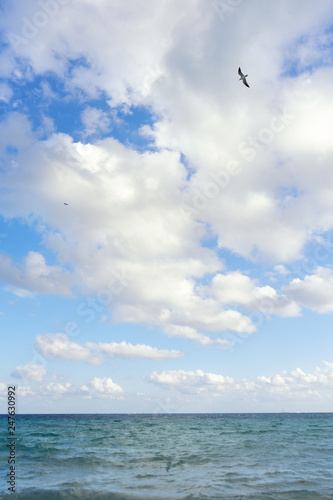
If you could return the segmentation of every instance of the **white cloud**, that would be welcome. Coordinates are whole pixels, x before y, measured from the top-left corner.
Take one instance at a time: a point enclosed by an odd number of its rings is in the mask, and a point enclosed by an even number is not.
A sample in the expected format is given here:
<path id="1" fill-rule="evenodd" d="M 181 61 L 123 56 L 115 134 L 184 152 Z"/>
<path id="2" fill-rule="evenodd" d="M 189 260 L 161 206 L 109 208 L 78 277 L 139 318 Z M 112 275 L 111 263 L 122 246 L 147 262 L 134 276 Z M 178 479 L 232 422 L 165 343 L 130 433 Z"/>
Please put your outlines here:
<path id="1" fill-rule="evenodd" d="M 262 376 L 258 377 L 259 382 L 263 391 L 267 392 L 273 396 L 275 395 L 273 394 L 287 396 L 289 398 L 304 398 L 308 397 L 321 398 L 326 397 L 327 394 L 331 393 L 333 386 L 333 363 L 324 362 L 325 368 L 316 367 L 312 373 L 305 373 L 300 367 L 290 372 L 283 371 L 283 372 L 275 374 L 269 377 Z"/>
<path id="2" fill-rule="evenodd" d="M 288 272 L 287 268 L 283 265 L 278 265 L 274 266 L 274 271 L 279 274 L 286 275 Z"/>
<path id="3" fill-rule="evenodd" d="M 47 81 L 42 81 L 40 85 L 42 92 L 42 94 L 45 99 L 52 100 L 57 98 L 57 94 L 53 91 L 50 85 Z"/>
<path id="4" fill-rule="evenodd" d="M 192 340 L 197 343 L 203 346 L 208 346 L 216 343 L 223 349 L 227 349 L 231 343 L 223 339 L 212 339 L 206 335 L 203 334 L 192 328 L 186 326 L 170 325 L 163 328 L 163 331 L 170 337 L 175 337 L 186 338 Z"/>
<path id="5" fill-rule="evenodd" d="M 30 144 L 33 139 L 33 135 L 28 117 L 21 113 L 17 112 L 13 112 L 5 115 L 0 123 L 0 152 L 3 157 L 6 157 L 6 148 L 9 146 L 19 149 L 24 149 Z M 8 195 L 8 193 L 6 193 L 5 200 Z M 3 202 L 0 206 L 3 207 Z"/>
<path id="6" fill-rule="evenodd" d="M 252 295 L 255 288 L 255 284 L 248 276 L 244 275 L 238 271 L 237 271 L 226 274 L 227 275 L 217 274 L 212 281 L 212 292 L 218 297 L 221 302 L 228 303 L 234 305 L 239 304 L 246 305 L 250 303 L 252 299 Z"/>
<path id="7" fill-rule="evenodd" d="M 162 387 L 170 389 L 175 389 L 184 394 L 194 394 L 200 396 L 219 396 L 223 397 L 227 396 L 240 398 L 248 397 L 254 400 L 261 401 L 265 398 L 273 399 L 276 398 L 286 398 L 291 401 L 294 398 L 300 400 L 312 398 L 319 399 L 323 399 L 332 393 L 333 385 L 333 363 L 324 362 L 324 368 L 316 367 L 312 373 L 305 373 L 302 369 L 298 368 L 290 372 L 284 371 L 268 377 L 264 376 L 260 376 L 253 380 L 247 379 L 237 379 L 219 374 L 213 373 L 206 373 L 201 370 L 192 371 L 176 370 L 167 370 L 160 373 L 154 372 L 146 378 L 147 380 Z"/>
<path id="8" fill-rule="evenodd" d="M 106 113 L 99 109 L 88 106 L 83 112 L 81 117 L 83 124 L 85 128 L 85 135 L 90 136 L 95 134 L 99 132 L 104 132 L 108 131 L 110 127 L 111 121 Z"/>
<path id="9" fill-rule="evenodd" d="M 207 296 L 213 296 L 217 298 L 222 305 L 245 306 L 248 310 L 261 312 L 267 314 L 275 314 L 281 316 L 296 316 L 300 314 L 300 309 L 298 305 L 285 294 L 278 294 L 275 289 L 270 286 L 258 286 L 258 280 L 249 278 L 247 275 L 243 274 L 239 271 L 234 271 L 227 274 L 216 274 L 213 279 L 210 286 L 201 287 L 201 293 Z"/>
<path id="10" fill-rule="evenodd" d="M 142 344 L 133 345 L 124 341 L 119 343 L 114 342 L 108 343 L 97 343 L 87 342 L 84 347 L 70 340 L 67 335 L 60 333 L 50 334 L 39 335 L 36 340 L 36 350 L 46 357 L 51 358 L 57 357 L 73 361 L 85 361 L 91 364 L 98 365 L 105 361 L 105 356 L 132 359 L 146 359 L 157 360 L 178 358 L 183 356 L 182 352 L 174 350 L 164 350 Z"/>
<path id="11" fill-rule="evenodd" d="M 311 309 L 319 313 L 328 313 L 333 311 L 333 270 L 329 268 L 317 267 L 314 274 L 306 275 L 304 279 L 294 278 L 284 289 L 287 294 L 303 306 Z"/>
<path id="12" fill-rule="evenodd" d="M 6 83 L 2 82 L 1 84 L 0 82 L 0 101 L 7 103 L 9 102 L 13 94 L 13 92 L 10 86 Z"/>
<path id="13" fill-rule="evenodd" d="M 156 78 L 162 65 L 165 51 L 172 42 L 171 33 L 175 23 L 182 17 L 178 3 L 162 0 L 158 6 L 151 0 L 141 7 L 132 0 L 125 5 L 118 0 L 111 2 L 92 2 L 88 0 L 78 6 L 76 1 L 60 7 L 58 13 L 50 19 L 46 26 L 35 30 L 35 34 L 21 43 L 14 43 L 4 51 L 3 59 L 7 62 L 6 70 L 8 75 L 13 68 L 9 61 L 15 56 L 28 59 L 33 71 L 37 73 L 53 71 L 62 78 L 66 77 L 68 88 L 83 90 L 92 97 L 97 97 L 101 91 L 106 91 L 111 98 L 113 105 L 143 99 L 152 84 L 152 78 Z M 23 16 L 31 22 L 36 11 L 35 7 L 19 0 L 6 14 L 6 18 L 1 20 L 0 26 L 8 33 L 21 34 L 24 27 Z M 66 63 L 67 59 L 75 60 L 81 57 L 84 61 L 69 72 Z M 182 7 L 191 12 L 192 3 L 186 0 Z M 59 33 L 59 26 L 62 26 L 62 34 Z"/>
<path id="14" fill-rule="evenodd" d="M 41 382 L 46 374 L 46 370 L 44 366 L 37 364 L 29 363 L 22 367 L 18 366 L 16 366 L 12 375 L 13 376 L 19 378 L 25 379 L 25 378 L 36 381 Z"/>
<path id="15" fill-rule="evenodd" d="M 214 341 L 207 336 L 203 334 L 198 332 L 193 328 L 185 326 L 172 325 L 164 327 L 163 331 L 170 337 L 176 337 L 187 338 L 193 340 L 198 343 L 202 345 L 209 345 Z"/>
<path id="16" fill-rule="evenodd" d="M 178 358 L 183 356 L 182 352 L 174 350 L 163 350 L 143 344 L 134 345 L 124 341 L 119 343 L 112 342 L 110 343 L 93 343 L 89 342 L 85 344 L 87 348 L 100 353 L 105 354 L 110 357 L 133 359 L 148 359 L 157 360 Z"/>
<path id="17" fill-rule="evenodd" d="M 13 265 L 10 257 L 4 254 L 0 254 L 0 277 L 12 288 L 13 292 L 19 296 L 28 296 L 33 293 L 43 293 L 65 295 L 70 293 L 69 289 L 70 281 L 69 274 L 58 266 L 48 266 L 43 255 L 34 251 L 30 251 L 27 256 L 23 259 L 20 268 Z"/>
<path id="18" fill-rule="evenodd" d="M 167 370 L 160 373 L 154 372 L 148 377 L 149 381 L 166 387 L 175 388 L 184 393 L 195 393 L 199 395 L 210 393 L 216 393 L 221 394 L 225 392 L 233 392 L 242 382 L 244 391 L 252 389 L 256 386 L 254 383 L 243 380 L 239 383 L 230 377 L 212 373 L 206 373 L 201 370 L 192 371 L 176 370 Z"/>
<path id="19" fill-rule="evenodd" d="M 294 23 L 281 32 L 278 28 L 274 36 L 265 33 L 265 14 L 256 10 L 260 3 L 243 6 L 238 16 L 236 11 L 230 23 L 224 23 L 222 31 L 217 18 L 211 22 L 210 29 L 187 33 L 185 25 L 179 35 L 179 43 L 168 57 L 168 69 L 177 85 L 177 92 L 171 94 L 168 84 L 157 86 L 154 96 L 157 100 L 167 102 L 168 114 L 150 131 L 159 146 L 172 147 L 185 153 L 189 161 L 197 170 L 188 185 L 188 203 L 200 204 L 196 193 L 200 193 L 201 207 L 198 216 L 210 225 L 218 235 L 220 248 L 225 247 L 247 258 L 287 262 L 302 257 L 302 249 L 316 227 L 326 230 L 328 224 L 332 228 L 332 218 L 327 221 L 329 200 L 317 205 L 323 187 L 317 184 L 324 182 L 330 184 L 329 169 L 332 147 L 328 137 L 332 122 L 332 105 L 327 84 L 332 75 L 331 68 L 308 81 L 304 78 L 285 79 L 280 76 L 283 71 L 282 50 L 295 40 Z M 254 16 L 260 27 L 260 34 L 256 33 L 256 50 L 250 45 L 244 50 L 244 42 L 234 40 L 231 30 L 237 37 L 238 27 L 247 11 Z M 255 90 L 251 85 L 251 92 L 240 92 L 236 82 L 229 74 L 235 71 L 234 62 L 236 60 L 246 60 L 254 78 Z M 229 160 L 237 161 L 241 172 L 236 176 L 229 175 L 230 181 L 224 189 L 213 180 L 220 171 L 226 172 Z M 222 73 L 216 73 L 216 61 L 210 56 L 217 42 L 221 46 L 232 38 L 236 46 L 220 55 L 218 66 Z M 303 29 L 315 29 L 316 22 L 310 16 L 296 24 L 300 37 Z M 280 2 L 275 11 L 275 22 L 285 18 L 286 8 Z M 324 149 L 327 153 L 319 174 L 315 164 L 317 157 Z M 260 37 L 269 37 L 269 47 L 263 43 L 259 59 L 256 51 L 260 44 Z M 207 71 L 197 73 L 198 58 Z M 298 155 L 311 147 L 312 157 Z M 286 110 L 283 123 L 279 117 L 284 106 Z M 198 53 L 197 46 L 201 42 L 205 47 Z M 312 211 L 314 206 L 319 206 L 315 216 Z M 224 93 L 220 88 L 219 81 L 224 83 Z M 281 126 L 281 131 L 276 131 L 277 121 Z M 281 196 L 280 187 L 287 191 Z M 316 178 L 315 185 L 310 183 L 312 178 Z M 290 195 L 295 187 L 298 192 Z M 250 152 L 245 154 L 245 145 Z M 308 138 L 304 146 L 304 135 Z M 318 121 L 322 124 L 317 130 Z M 304 178 L 304 162 L 306 174 Z"/>
<path id="20" fill-rule="evenodd" d="M 43 389 L 43 391 L 57 397 L 62 396 L 67 393 L 71 392 L 74 388 L 71 383 L 61 384 L 62 383 L 52 382 L 51 383 L 46 385 Z"/>
<path id="21" fill-rule="evenodd" d="M 59 399 L 63 397 L 81 397 L 85 399 L 91 399 L 95 397 L 106 397 L 110 398 L 123 399 L 124 390 L 117 384 L 113 382 L 111 378 L 100 378 L 96 377 L 86 384 L 79 387 L 69 382 L 61 382 L 55 381 L 45 384 L 41 384 L 38 391 L 32 391 L 30 387 L 18 387 L 18 394 L 22 396 L 32 396 L 37 394 L 41 394 L 44 397 L 54 398 Z M 4 384 L 4 394 L 7 394 L 7 388 Z M 1 383 L 0 385 L 0 395 L 1 393 Z"/>
<path id="22" fill-rule="evenodd" d="M 33 391 L 28 387 L 19 387 L 18 390 L 21 396 L 41 395 L 44 399 L 46 396 L 50 400 L 54 398 L 59 399 L 66 397 L 89 399 L 96 397 L 108 397 L 122 399 L 124 391 L 119 385 L 115 383 L 109 378 L 96 378 L 84 385 L 79 387 L 69 382 L 61 382 L 55 381 L 40 385 L 38 391 Z"/>
<path id="23" fill-rule="evenodd" d="M 96 377 L 89 383 L 95 390 L 99 394 L 105 397 L 116 398 L 122 398 L 124 391 L 119 385 L 113 382 L 111 378 L 100 378 Z"/>
<path id="24" fill-rule="evenodd" d="M 47 358 L 53 358 L 57 357 L 73 361 L 85 361 L 94 365 L 99 365 L 104 360 L 100 355 L 91 353 L 88 349 L 70 340 L 67 335 L 59 333 L 54 334 L 46 334 L 37 336 L 35 349 Z"/>
<path id="25" fill-rule="evenodd" d="M 23 387 L 19 386 L 17 389 L 17 395 L 22 397 L 31 396 L 36 396 L 36 391 L 33 391 L 29 386 L 25 387 Z"/>
<path id="26" fill-rule="evenodd" d="M 201 245 L 207 226 L 217 239 L 222 254 L 225 249 L 251 260 L 283 264 L 303 257 L 304 248 L 314 235 L 333 229 L 331 164 L 333 155 L 330 133 L 332 126 L 331 67 L 313 68 L 313 73 L 290 77 L 283 74 L 292 53 L 303 67 L 316 59 L 332 9 L 328 2 L 319 9 L 313 9 L 310 0 L 274 3 L 274 10 L 263 10 L 261 2 L 245 3 L 223 24 L 213 6 L 202 0 L 162 0 L 158 3 L 149 0 L 144 8 L 133 1 L 93 2 L 88 0 L 79 6 L 74 2 L 60 8 L 58 13 L 26 43 L 7 47 L 2 56 L 2 74 L 14 77 L 19 81 L 52 72 L 62 79 L 67 94 L 83 98 L 104 96 L 111 108 L 117 106 L 129 112 L 132 106 L 144 105 L 154 113 L 155 123 L 141 130 L 152 138 L 155 149 L 141 154 L 109 138 L 85 145 L 64 134 L 55 134 L 40 142 L 24 114 L 10 113 L 0 124 L 1 150 L 5 155 L 8 144 L 19 149 L 13 168 L 8 168 L 3 177 L 4 195 L 0 201 L 0 211 L 6 217 L 37 221 L 46 247 L 56 255 L 62 266 L 48 266 L 41 253 L 29 253 L 18 269 L 5 255 L 1 260 L 1 278 L 21 296 L 31 293 L 68 293 L 71 287 L 89 296 L 100 296 L 100 304 L 113 312 L 115 320 L 157 325 L 170 334 L 181 333 L 204 345 L 210 337 L 197 331 L 232 331 L 250 333 L 256 330 L 249 317 L 234 309 L 260 310 L 266 308 L 281 316 L 296 316 L 300 310 L 291 294 L 279 294 L 274 288 L 260 285 L 241 273 L 220 274 L 224 267 L 216 252 Z M 18 0 L 6 14 L 6 31 L 21 33 L 23 15 L 31 21 L 35 13 L 33 6 Z M 107 130 L 108 118 L 102 110 L 88 106 L 82 117 L 88 133 Z M 125 271 L 132 277 L 123 287 L 126 293 L 109 292 L 114 273 Z M 237 66 L 246 60 L 251 88 L 249 92 L 237 80 Z M 208 275 L 216 275 L 206 296 L 196 282 Z M 196 216 L 185 217 L 183 204 L 195 204 Z M 180 160 L 180 153 L 184 154 L 194 172 L 191 178 Z M 228 173 L 228 186 L 221 187 L 221 172 Z M 256 33 L 255 44 L 243 42 Z M 305 15 L 294 22 L 300 8 Z M 244 17 L 254 20 L 244 28 Z M 46 85 L 43 94 L 53 97 Z M 236 176 L 230 161 L 237 162 Z M 299 43 L 305 33 L 308 41 Z M 13 64 L 20 59 L 20 70 Z M 217 52 L 216 47 L 229 47 Z"/>
<path id="27" fill-rule="evenodd" d="M 47 224 L 41 226 L 44 236 L 44 244 L 72 269 L 71 274 L 60 267 L 47 265 L 43 257 L 35 252 L 29 254 L 21 266 L 23 272 L 12 266 L 7 258 L 3 257 L 2 276 L 9 285 L 17 287 L 16 293 L 23 294 L 22 290 L 44 293 L 68 293 L 70 284 L 77 285 L 84 294 L 103 296 L 102 302 L 113 309 L 114 317 L 119 321 L 144 322 L 150 324 L 174 324 L 215 331 L 224 330 L 255 331 L 250 319 L 235 311 L 221 308 L 218 301 L 201 299 L 195 291 L 196 280 L 223 267 L 222 263 L 211 249 L 201 247 L 199 239 L 205 232 L 200 223 L 180 217 L 182 200 L 181 189 L 187 173 L 179 160 L 179 155 L 168 151 L 141 154 L 127 149 L 112 139 L 105 139 L 97 146 L 74 143 L 66 135 L 53 135 L 50 139 L 24 153 L 25 168 L 22 172 L 22 190 L 19 194 L 21 202 L 19 207 L 12 197 L 2 201 L 4 212 L 10 217 L 16 217 L 33 207 L 38 212 L 37 200 L 43 204 L 45 216 L 52 228 Z M 131 278 L 123 284 L 127 294 L 112 293 L 115 273 L 125 272 Z M 40 170 L 35 169 L 42 161 L 44 167 Z M 63 201 L 69 202 L 69 206 L 64 208 Z M 82 201 L 89 199 L 89 204 Z"/>

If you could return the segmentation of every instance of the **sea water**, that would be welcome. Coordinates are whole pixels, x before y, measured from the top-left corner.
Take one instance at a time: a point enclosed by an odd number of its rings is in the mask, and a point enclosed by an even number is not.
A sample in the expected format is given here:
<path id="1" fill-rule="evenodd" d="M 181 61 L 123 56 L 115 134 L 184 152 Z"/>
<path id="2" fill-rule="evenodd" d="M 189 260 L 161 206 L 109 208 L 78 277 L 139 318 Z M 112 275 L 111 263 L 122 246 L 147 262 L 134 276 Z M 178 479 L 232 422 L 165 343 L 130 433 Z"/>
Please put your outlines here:
<path id="1" fill-rule="evenodd" d="M 186 500 L 213 499 L 284 499 L 288 500 L 333 499 L 333 414 L 220 414 L 96 415 L 16 415 L 16 493 L 8 493 L 5 475 L 9 472 L 7 416 L 1 416 L 0 483 L 0 498 L 37 499 L 53 500 L 60 499 L 108 499 L 113 500 L 182 499 Z"/>

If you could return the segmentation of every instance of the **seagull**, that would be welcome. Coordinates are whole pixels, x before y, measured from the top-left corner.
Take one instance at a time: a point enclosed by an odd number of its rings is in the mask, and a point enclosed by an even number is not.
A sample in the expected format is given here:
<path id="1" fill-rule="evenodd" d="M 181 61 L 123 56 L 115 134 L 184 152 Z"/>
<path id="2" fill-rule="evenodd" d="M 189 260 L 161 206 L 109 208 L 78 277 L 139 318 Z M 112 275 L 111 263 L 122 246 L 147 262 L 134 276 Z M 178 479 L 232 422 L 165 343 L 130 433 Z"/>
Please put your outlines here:
<path id="1" fill-rule="evenodd" d="M 246 77 L 249 75 L 246 75 L 244 76 L 241 70 L 241 68 L 239 68 L 238 71 L 238 73 L 241 78 L 238 80 L 242 80 L 245 86 L 248 86 L 246 87 L 250 88 L 246 80 Z"/>
<path id="2" fill-rule="evenodd" d="M 70 205 L 69 204 L 64 202 L 65 207 L 66 205 Z"/>

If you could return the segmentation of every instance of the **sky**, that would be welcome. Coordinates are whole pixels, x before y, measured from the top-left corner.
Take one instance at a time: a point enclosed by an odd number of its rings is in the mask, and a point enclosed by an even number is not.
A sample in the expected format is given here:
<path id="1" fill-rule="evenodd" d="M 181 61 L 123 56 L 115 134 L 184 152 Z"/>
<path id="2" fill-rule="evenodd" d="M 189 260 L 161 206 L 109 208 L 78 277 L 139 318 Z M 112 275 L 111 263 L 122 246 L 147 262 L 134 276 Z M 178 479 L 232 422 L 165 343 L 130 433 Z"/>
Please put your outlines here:
<path id="1" fill-rule="evenodd" d="M 332 328 L 333 296 L 333 25 L 333 3 L 329 0 L 171 0 L 2 0 L 0 8 L 0 325 L 1 336 L 0 413 L 6 413 L 7 386 L 16 385 L 17 413 L 168 413 L 333 411 L 333 351 Z M 238 67 L 247 75 L 248 88 L 239 80 Z"/>

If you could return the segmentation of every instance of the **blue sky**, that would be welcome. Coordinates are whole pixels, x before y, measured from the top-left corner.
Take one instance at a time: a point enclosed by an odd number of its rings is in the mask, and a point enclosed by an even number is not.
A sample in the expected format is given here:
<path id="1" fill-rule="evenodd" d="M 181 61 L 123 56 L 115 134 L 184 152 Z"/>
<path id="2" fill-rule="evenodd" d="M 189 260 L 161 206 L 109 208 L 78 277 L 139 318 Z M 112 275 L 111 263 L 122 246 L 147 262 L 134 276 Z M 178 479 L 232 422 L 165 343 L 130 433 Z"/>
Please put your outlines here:
<path id="1" fill-rule="evenodd" d="M 315 8 L 310 0 L 280 1 L 263 10 L 263 0 L 248 2 L 169 0 L 139 2 L 58 0 L 3 2 L 0 29 L 0 322 L 1 328 L 0 411 L 6 412 L 6 385 L 18 385 L 18 410 L 23 413 L 100 412 L 189 412 L 332 411 L 333 365 L 332 349 L 333 263 L 332 96 L 332 4 L 323 0 Z M 238 79 L 238 66 L 248 74 L 249 90 Z"/>

